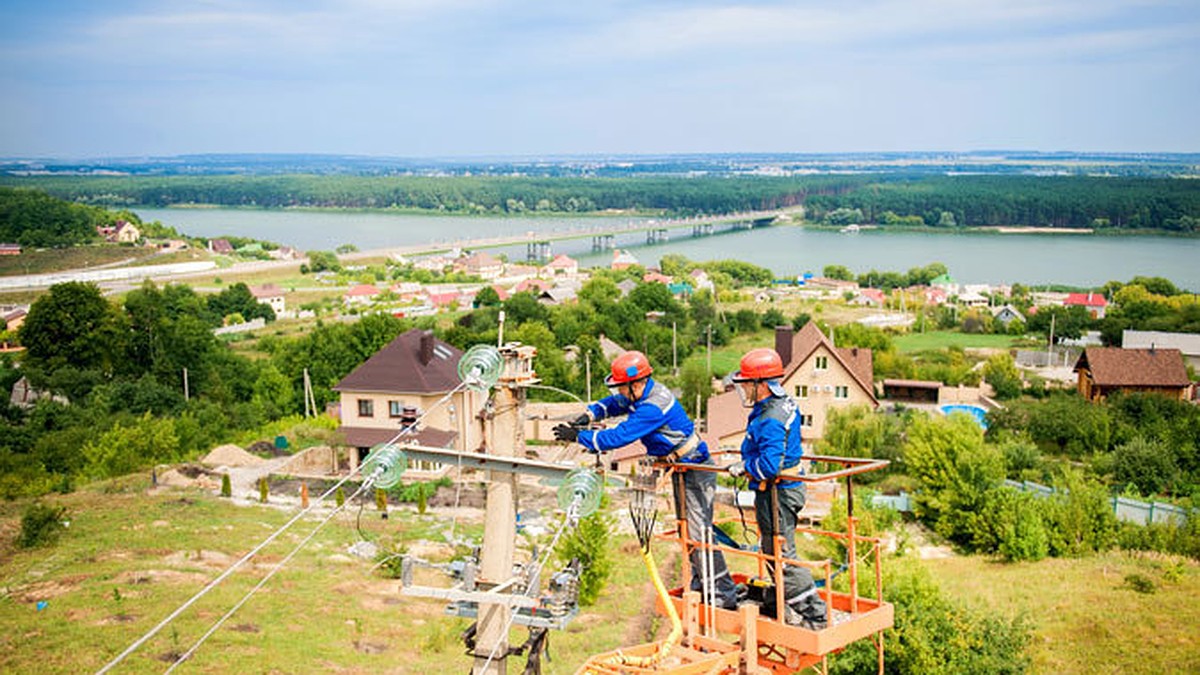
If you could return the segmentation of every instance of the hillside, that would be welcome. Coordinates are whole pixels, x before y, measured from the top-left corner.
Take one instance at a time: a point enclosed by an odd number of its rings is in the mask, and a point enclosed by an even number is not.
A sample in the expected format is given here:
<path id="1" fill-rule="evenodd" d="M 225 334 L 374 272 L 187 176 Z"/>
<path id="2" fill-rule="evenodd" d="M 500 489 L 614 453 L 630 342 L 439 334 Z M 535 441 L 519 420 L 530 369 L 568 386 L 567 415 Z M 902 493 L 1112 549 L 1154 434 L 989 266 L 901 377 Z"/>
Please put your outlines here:
<path id="1" fill-rule="evenodd" d="M 144 473 L 46 500 L 69 509 L 70 524 L 57 545 L 24 552 L 12 548 L 23 502 L 0 505 L 0 573 L 5 591 L 0 607 L 0 670 L 8 672 L 94 672 L 292 516 L 294 506 L 237 505 L 196 489 L 150 489 Z M 342 513 L 195 654 L 194 666 L 208 673 L 252 669 L 295 672 L 334 668 L 365 672 L 433 672 L 467 664 L 457 637 L 466 622 L 444 616 L 440 603 L 400 597 L 397 582 L 381 576 L 370 561 L 348 555 L 347 548 L 359 539 L 356 524 L 373 540 L 406 545 L 410 551 L 433 559 L 451 550 L 440 541 L 455 521 L 446 511 L 420 516 L 409 508 L 393 509 L 391 520 L 381 521 L 371 504 L 357 518 L 357 507 Z M 1053 559 L 1031 564 L 1003 565 L 978 557 L 946 557 L 922 562 L 950 595 L 1003 616 L 1024 614 L 1034 623 L 1031 672 L 1085 673 L 1104 672 L 1141 673 L 1196 672 L 1200 665 L 1200 647 L 1193 627 L 1200 621 L 1200 571 L 1195 563 L 1166 557 L 1110 554 L 1080 559 Z M 565 633 L 553 635 L 547 673 L 571 673 L 588 654 L 644 640 L 655 623 L 631 620 L 646 611 L 650 590 L 630 536 L 620 536 L 616 575 L 595 607 L 587 608 Z M 161 672 L 217 619 L 310 532 L 318 518 L 306 520 L 258 556 L 249 570 L 234 575 L 130 657 L 120 672 Z M 459 534 L 478 535 L 477 516 L 464 513 L 454 527 Z M 1128 580 L 1133 574 L 1148 579 L 1155 593 L 1136 592 Z M 665 549 L 658 554 L 664 570 L 675 566 Z M 513 640 L 524 641 L 525 633 L 514 631 Z"/>

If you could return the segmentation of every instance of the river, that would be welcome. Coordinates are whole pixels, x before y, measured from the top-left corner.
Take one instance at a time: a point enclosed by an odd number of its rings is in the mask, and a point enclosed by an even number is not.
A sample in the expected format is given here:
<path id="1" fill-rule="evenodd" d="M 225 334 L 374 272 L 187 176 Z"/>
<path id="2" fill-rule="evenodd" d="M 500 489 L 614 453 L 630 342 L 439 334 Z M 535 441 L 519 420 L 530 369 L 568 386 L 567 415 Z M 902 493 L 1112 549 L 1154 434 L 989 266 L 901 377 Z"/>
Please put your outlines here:
<path id="1" fill-rule="evenodd" d="M 676 253 L 693 260 L 738 259 L 766 267 L 783 276 L 820 271 L 827 265 L 844 265 L 856 273 L 872 270 L 902 272 L 934 262 L 945 263 L 954 279 L 963 283 L 1022 283 L 1030 285 L 1062 284 L 1083 287 L 1098 286 L 1110 280 L 1125 281 L 1137 275 L 1166 277 L 1180 287 L 1200 292 L 1200 239 L 1146 236 L 1098 236 L 1082 234 L 1005 234 L 991 233 L 945 234 L 867 230 L 852 235 L 783 225 L 693 238 L 687 229 L 670 230 L 670 241 L 647 246 L 644 233 L 618 236 L 617 246 L 628 249 L 644 265 L 655 266 L 663 254 Z M 212 209 L 135 209 L 144 221 L 158 220 L 191 237 L 241 236 L 277 242 L 305 250 L 331 250 L 342 244 L 352 244 L 363 250 L 433 243 L 452 245 L 459 241 L 532 232 L 559 233 L 641 221 L 630 217 L 503 217 L 430 216 L 373 212 Z M 592 253 L 590 238 L 553 242 L 552 252 L 570 254 L 586 266 L 607 265 L 612 253 Z M 514 261 L 525 256 L 524 246 L 496 249 Z"/>

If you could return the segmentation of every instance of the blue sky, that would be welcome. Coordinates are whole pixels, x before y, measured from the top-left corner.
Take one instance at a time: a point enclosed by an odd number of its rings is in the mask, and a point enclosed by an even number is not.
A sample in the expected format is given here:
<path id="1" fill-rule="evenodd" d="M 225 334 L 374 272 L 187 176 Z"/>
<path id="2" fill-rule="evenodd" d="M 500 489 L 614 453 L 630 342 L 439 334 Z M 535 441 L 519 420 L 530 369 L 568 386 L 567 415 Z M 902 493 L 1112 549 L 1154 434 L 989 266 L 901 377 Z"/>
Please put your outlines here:
<path id="1" fill-rule="evenodd" d="M 1197 152 L 1200 147 L 1200 1 L 1191 0 L 806 0 L 723 3 L 692 0 L 7 0 L 0 25 L 0 156 L 53 157 L 141 156 L 225 152 L 314 152 L 406 157 L 545 156 L 563 154 L 730 152 L 819 152 L 1005 149 L 1134 152 Z"/>

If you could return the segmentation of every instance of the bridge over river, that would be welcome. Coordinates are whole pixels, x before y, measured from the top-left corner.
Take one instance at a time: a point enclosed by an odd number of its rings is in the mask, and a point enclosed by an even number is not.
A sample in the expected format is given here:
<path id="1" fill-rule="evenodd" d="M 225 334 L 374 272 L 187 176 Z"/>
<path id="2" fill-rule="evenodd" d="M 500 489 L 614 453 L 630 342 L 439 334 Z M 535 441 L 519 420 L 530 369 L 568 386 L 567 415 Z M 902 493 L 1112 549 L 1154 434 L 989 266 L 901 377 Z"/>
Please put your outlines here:
<path id="1" fill-rule="evenodd" d="M 676 219 L 650 220 L 622 225 L 605 224 L 600 226 L 574 228 L 556 231 L 530 231 L 525 234 L 389 248 L 355 252 L 339 256 L 342 260 L 360 260 L 391 255 L 411 256 L 438 253 L 454 248 L 474 250 L 525 245 L 529 262 L 537 262 L 549 260 L 552 242 L 591 238 L 593 252 L 616 249 L 616 237 L 644 233 L 647 244 L 661 243 L 670 239 L 673 233 L 682 230 L 686 236 L 703 237 L 773 225 L 780 216 L 799 211 L 798 207 L 790 209 Z"/>

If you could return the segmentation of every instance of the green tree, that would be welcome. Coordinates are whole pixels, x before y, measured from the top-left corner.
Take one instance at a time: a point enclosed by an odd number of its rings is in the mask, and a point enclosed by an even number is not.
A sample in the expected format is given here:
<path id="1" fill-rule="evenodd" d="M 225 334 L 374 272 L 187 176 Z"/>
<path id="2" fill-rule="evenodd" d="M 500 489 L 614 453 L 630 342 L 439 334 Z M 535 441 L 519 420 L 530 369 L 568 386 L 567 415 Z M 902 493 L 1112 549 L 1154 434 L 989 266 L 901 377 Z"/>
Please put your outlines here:
<path id="1" fill-rule="evenodd" d="M 148 413 L 129 425 L 119 423 L 82 448 L 82 453 L 87 461 L 87 474 L 97 478 L 120 476 L 159 463 L 172 461 L 178 458 L 178 439 L 175 434 L 173 421 L 169 419 L 155 419 Z"/>
<path id="2" fill-rule="evenodd" d="M 1020 396 L 1022 389 L 1022 377 L 1011 355 L 1006 352 L 989 357 L 983 368 L 983 379 L 994 389 L 997 399 L 1008 400 Z"/>
<path id="3" fill-rule="evenodd" d="M 602 501 L 601 508 L 585 518 L 580 519 L 577 527 L 567 533 L 562 539 L 556 552 L 558 559 L 565 563 L 578 559 L 583 567 L 580 578 L 579 604 L 586 607 L 595 603 L 612 573 L 614 565 L 610 542 L 614 525 L 613 518 L 607 511 L 608 499 L 606 495 Z"/>
<path id="4" fill-rule="evenodd" d="M 102 296 L 98 287 L 93 284 L 80 282 L 68 282 L 50 287 L 48 292 L 33 303 L 24 323 L 18 332 L 21 342 L 26 348 L 25 366 L 49 373 L 66 366 L 87 370 L 92 369 L 107 373 L 112 373 L 115 360 L 122 350 L 122 321 L 116 311 Z"/>
<path id="5" fill-rule="evenodd" d="M 837 280 L 852 281 L 855 279 L 855 275 L 846 267 L 841 265 L 826 265 L 822 273 L 824 277 Z"/>

